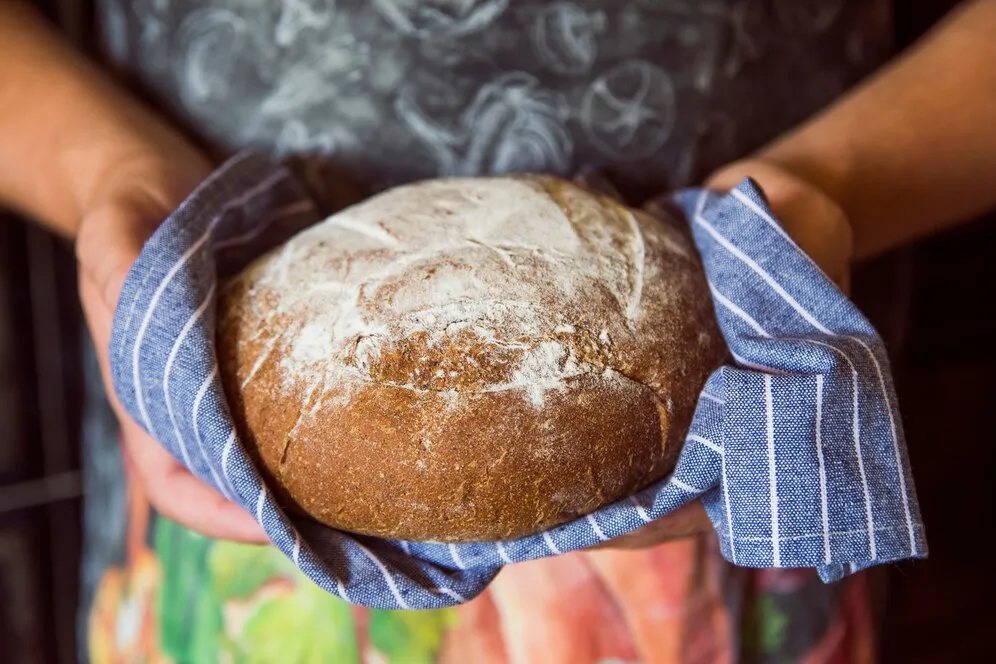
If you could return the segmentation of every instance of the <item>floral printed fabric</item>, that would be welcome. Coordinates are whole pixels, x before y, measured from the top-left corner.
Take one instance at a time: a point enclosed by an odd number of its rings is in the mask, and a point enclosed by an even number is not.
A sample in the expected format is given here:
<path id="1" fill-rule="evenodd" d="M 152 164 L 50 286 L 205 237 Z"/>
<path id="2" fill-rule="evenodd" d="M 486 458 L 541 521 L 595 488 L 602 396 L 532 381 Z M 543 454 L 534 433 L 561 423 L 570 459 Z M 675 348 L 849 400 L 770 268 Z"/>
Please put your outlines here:
<path id="1" fill-rule="evenodd" d="M 128 498 L 129 539 L 124 562 L 103 572 L 86 625 L 89 660 L 95 664 L 122 663 L 278 662 L 282 664 L 339 663 L 507 664 L 532 662 L 550 664 L 765 662 L 874 662 L 872 634 L 864 577 L 860 575 L 829 589 L 812 572 L 736 570 L 723 561 L 712 540 L 687 540 L 636 551 L 590 551 L 509 566 L 479 598 L 457 608 L 428 611 L 369 610 L 349 605 L 313 585 L 275 548 L 212 541 L 152 514 L 141 492 L 131 491 Z"/>

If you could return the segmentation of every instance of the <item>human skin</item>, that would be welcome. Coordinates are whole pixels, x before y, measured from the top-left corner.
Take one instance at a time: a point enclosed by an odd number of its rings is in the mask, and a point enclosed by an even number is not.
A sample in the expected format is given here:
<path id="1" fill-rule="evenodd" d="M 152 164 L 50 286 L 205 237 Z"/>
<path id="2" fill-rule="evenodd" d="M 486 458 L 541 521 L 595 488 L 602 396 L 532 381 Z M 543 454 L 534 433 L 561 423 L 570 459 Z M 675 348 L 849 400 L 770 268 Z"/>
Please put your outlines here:
<path id="1" fill-rule="evenodd" d="M 120 408 L 110 384 L 107 352 L 113 313 L 128 269 L 155 228 L 213 168 L 212 162 L 176 129 L 132 97 L 62 41 L 26 2 L 0 2 L 0 201 L 75 243 L 79 267 L 80 296 L 112 404 L 121 422 L 125 453 L 153 507 L 161 514 L 207 536 L 249 542 L 267 541 L 253 517 L 190 474 Z M 850 265 L 971 218 L 996 204 L 996 39 L 996 0 L 977 0 L 962 5 L 914 47 L 818 115 L 751 156 L 720 169 L 705 185 L 724 192 L 748 175 L 758 182 L 785 228 L 825 272 L 846 290 Z M 609 545 L 623 547 L 645 546 L 706 531 L 711 527 L 698 501 L 679 511 Z"/>

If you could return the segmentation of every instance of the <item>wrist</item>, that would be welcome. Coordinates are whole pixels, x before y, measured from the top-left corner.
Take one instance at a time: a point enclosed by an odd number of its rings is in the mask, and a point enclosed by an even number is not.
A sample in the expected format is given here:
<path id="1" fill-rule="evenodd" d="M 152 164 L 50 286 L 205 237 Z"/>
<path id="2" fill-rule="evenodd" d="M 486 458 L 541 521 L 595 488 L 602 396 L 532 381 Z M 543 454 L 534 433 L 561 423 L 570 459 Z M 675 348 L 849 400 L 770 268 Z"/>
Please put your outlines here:
<path id="1" fill-rule="evenodd" d="M 0 203 L 33 218 L 65 237 L 75 237 L 81 219 L 102 186 L 101 182 L 122 163 L 149 159 L 138 155 L 157 153 L 187 155 L 194 151 L 172 131 L 102 74 L 99 70 L 68 45 L 29 2 L 0 2 L 0 42 L 4 55 L 0 59 L 0 145 L 4 146 L 0 162 Z M 195 157 L 181 156 L 189 162 Z"/>
<path id="2" fill-rule="evenodd" d="M 177 171 L 190 171 L 185 179 L 199 181 L 211 167 L 207 159 L 190 143 L 66 44 L 43 18 L 27 4 L 0 2 L 0 41 L 10 58 L 0 58 L 0 143 L 5 147 L 0 162 L 0 203 L 37 220 L 64 237 L 75 238 L 81 219 L 116 188 L 130 186 L 129 180 L 137 176 L 165 178 L 169 182 L 182 182 L 186 177 Z"/>
<path id="3" fill-rule="evenodd" d="M 735 187 L 746 177 L 750 177 L 758 182 L 762 189 L 777 188 L 779 183 L 787 179 L 791 179 L 802 182 L 818 191 L 846 211 L 849 197 L 850 183 L 849 169 L 842 165 L 834 165 L 815 163 L 781 151 L 777 145 L 770 149 L 731 163 L 714 172 L 706 181 L 705 186 L 718 192 L 725 192 Z"/>
<path id="4" fill-rule="evenodd" d="M 141 141 L 133 141 L 95 147 L 93 151 L 67 152 L 60 161 L 60 167 L 73 178 L 73 226 L 76 231 L 99 210 L 115 206 L 120 202 L 140 198 L 167 214 L 183 201 L 186 197 L 212 170 L 212 163 L 201 153 L 179 141 L 174 142 L 171 149 Z"/>
<path id="5" fill-rule="evenodd" d="M 210 160 L 184 137 L 137 102 L 107 83 L 105 90 L 90 90 L 80 96 L 91 96 L 88 106 L 90 121 L 82 131 L 67 124 L 57 145 L 57 153 L 53 160 L 54 168 L 69 197 L 68 225 L 74 236 L 82 220 L 96 209 L 112 203 L 117 198 L 135 191 L 154 199 L 165 209 L 171 210 L 213 169 Z"/>

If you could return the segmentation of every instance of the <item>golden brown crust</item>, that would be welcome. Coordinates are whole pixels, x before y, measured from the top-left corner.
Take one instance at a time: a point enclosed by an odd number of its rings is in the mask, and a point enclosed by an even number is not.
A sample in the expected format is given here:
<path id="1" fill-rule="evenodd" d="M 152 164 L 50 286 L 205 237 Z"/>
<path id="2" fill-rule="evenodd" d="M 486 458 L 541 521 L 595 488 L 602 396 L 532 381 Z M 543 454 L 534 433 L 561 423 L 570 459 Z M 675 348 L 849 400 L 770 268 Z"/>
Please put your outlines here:
<path id="1" fill-rule="evenodd" d="M 219 308 L 219 364 L 232 412 L 243 440 L 283 503 L 328 525 L 355 532 L 404 539 L 460 542 L 504 539 L 536 532 L 592 511 L 658 480 L 672 469 L 704 381 L 726 353 L 715 322 L 705 278 L 689 239 L 672 220 L 658 220 L 549 177 L 516 178 L 557 205 L 584 243 L 610 227 L 609 244 L 583 248 L 585 260 L 606 260 L 605 272 L 619 283 L 586 282 L 574 300 L 567 300 L 556 284 L 544 284 L 572 265 L 523 246 L 502 259 L 525 272 L 485 260 L 507 245 L 470 254 L 445 251 L 407 270 L 358 289 L 373 302 L 364 312 L 366 322 L 383 320 L 387 330 L 358 332 L 319 376 L 288 375 L 289 358 L 300 349 L 284 337 L 306 324 L 304 310 L 284 307 L 287 289 L 266 276 L 278 254 L 265 257 L 226 289 Z M 484 334 L 475 320 L 440 321 L 442 327 L 402 331 L 390 315 L 375 316 L 373 307 L 396 302 L 416 284 L 447 271 L 468 271 L 487 286 L 528 274 L 530 302 L 491 307 L 487 315 L 495 327 Z M 363 255 L 380 261 L 383 249 L 371 246 L 327 261 L 330 270 Z M 515 327 L 525 305 L 542 320 L 536 329 Z M 316 235 L 300 264 L 302 271 L 324 246 Z M 400 237 L 406 225 L 385 223 L 384 232 Z"/>

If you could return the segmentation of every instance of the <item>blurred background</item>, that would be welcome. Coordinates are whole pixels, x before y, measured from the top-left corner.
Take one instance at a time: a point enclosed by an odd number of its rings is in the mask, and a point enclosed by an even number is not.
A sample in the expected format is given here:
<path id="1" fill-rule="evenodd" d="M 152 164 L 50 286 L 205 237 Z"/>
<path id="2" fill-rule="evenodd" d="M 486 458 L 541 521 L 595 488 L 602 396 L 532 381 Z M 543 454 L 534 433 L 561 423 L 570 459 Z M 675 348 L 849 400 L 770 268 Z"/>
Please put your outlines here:
<path id="1" fill-rule="evenodd" d="M 996 457 L 994 423 L 988 416 L 996 396 L 996 317 L 990 308 L 996 300 L 996 281 L 990 271 L 996 248 L 996 219 L 990 218 L 857 268 L 855 297 L 890 342 L 912 462 L 931 545 L 930 561 L 883 570 L 876 580 L 883 617 L 882 660 L 889 662 L 989 661 L 995 650 L 990 625 L 995 616 L 996 580 L 979 540 L 989 540 L 978 528 L 991 522 L 996 502 L 991 473 Z M 85 342 L 76 293 L 74 261 L 70 245 L 0 211 L 0 641 L 3 661 L 21 664 L 66 664 L 77 661 L 77 609 L 83 588 L 80 566 L 84 487 L 81 477 L 81 414 L 85 399 L 81 348 Z M 896 33 L 900 45 L 910 43 L 954 3 L 950 2 L 896 2 Z M 81 48 L 88 49 L 91 19 L 79 1 L 39 2 Z M 904 300 L 907 316 L 886 318 L 878 312 L 884 298 Z"/>

